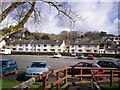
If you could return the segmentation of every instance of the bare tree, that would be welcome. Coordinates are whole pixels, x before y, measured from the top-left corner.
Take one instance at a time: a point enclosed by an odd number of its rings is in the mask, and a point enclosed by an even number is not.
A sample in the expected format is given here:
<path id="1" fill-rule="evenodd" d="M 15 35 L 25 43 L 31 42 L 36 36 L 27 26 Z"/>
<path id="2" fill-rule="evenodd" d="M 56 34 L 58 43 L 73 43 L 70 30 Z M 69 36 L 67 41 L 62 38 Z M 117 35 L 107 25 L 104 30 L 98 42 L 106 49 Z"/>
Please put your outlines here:
<path id="1" fill-rule="evenodd" d="M 70 20 L 71 26 L 74 26 L 74 23 L 80 19 L 82 18 L 80 17 L 76 14 L 73 12 L 72 13 L 71 7 L 65 7 L 64 3 L 58 2 L 53 2 L 49 0 L 40 0 L 40 2 L 34 1 L 36 2 L 12 2 L 10 6 L 6 9 L 3 11 L 2 12 L 0 15 L 0 22 L 2 22 L 6 17 L 8 15 L 14 10 L 18 7 L 24 4 L 29 4 L 31 8 L 25 11 L 27 12 L 25 14 L 21 14 L 23 13 L 23 10 L 19 11 L 18 10 L 19 21 L 17 25 L 9 27 L 6 29 L 1 30 L 0 33 L 0 34 L 4 35 L 3 40 L 6 36 L 10 36 L 9 35 L 14 33 L 15 32 L 19 31 L 20 30 L 24 30 L 22 29 L 21 29 L 22 27 L 23 29 L 26 22 L 27 22 L 30 17 L 34 18 L 34 22 L 40 22 L 42 21 L 38 19 L 38 17 L 41 18 L 41 12 L 36 6 L 35 8 L 36 3 L 39 3 L 48 4 L 49 7 L 54 8 L 55 8 L 57 12 L 58 12 L 56 16 L 60 18 L 60 19 L 64 16 L 68 18 Z M 34 12 L 34 15 L 31 14 Z M 22 7 L 25 8 L 27 7 Z"/>

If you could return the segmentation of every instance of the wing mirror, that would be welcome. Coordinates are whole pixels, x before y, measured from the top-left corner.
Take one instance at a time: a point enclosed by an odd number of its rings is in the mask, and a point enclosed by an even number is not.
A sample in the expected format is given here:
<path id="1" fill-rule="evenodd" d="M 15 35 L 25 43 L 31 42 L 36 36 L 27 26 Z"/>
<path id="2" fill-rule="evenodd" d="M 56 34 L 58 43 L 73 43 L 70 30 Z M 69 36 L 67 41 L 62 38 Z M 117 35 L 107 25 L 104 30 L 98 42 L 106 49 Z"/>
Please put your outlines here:
<path id="1" fill-rule="evenodd" d="M 29 66 L 26 67 L 29 68 Z"/>
<path id="2" fill-rule="evenodd" d="M 50 68 L 50 66 L 47 67 Z"/>

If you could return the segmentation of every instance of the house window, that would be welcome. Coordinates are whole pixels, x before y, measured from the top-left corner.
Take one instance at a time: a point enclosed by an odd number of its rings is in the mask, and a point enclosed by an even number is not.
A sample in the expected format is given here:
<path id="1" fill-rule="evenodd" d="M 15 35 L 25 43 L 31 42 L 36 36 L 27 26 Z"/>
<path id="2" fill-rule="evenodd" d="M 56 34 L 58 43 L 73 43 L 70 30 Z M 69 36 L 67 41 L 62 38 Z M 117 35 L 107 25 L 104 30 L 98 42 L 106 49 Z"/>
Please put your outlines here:
<path id="1" fill-rule="evenodd" d="M 40 47 L 40 45 L 37 46 Z"/>
<path id="2" fill-rule="evenodd" d="M 47 49 L 43 49 L 43 51 L 47 51 Z"/>
<path id="3" fill-rule="evenodd" d="M 50 45 L 53 47 L 54 47 L 54 45 Z"/>
<path id="4" fill-rule="evenodd" d="M 26 48 L 26 51 L 28 51 L 28 48 Z"/>
<path id="5" fill-rule="evenodd" d="M 59 47 L 61 46 L 60 44 Z"/>
<path id="6" fill-rule="evenodd" d="M 9 44 L 6 45 L 9 46 Z"/>
<path id="7" fill-rule="evenodd" d="M 94 50 L 94 52 L 97 52 L 97 50 Z"/>
<path id="8" fill-rule="evenodd" d="M 62 49 L 58 49 L 59 53 L 61 50 Z"/>
<path id="9" fill-rule="evenodd" d="M 37 49 L 37 51 L 40 51 L 40 49 Z"/>
<path id="10" fill-rule="evenodd" d="M 86 52 L 91 52 L 91 50 L 86 50 Z"/>
<path id="11" fill-rule="evenodd" d="M 21 51 L 24 49 L 20 48 L 18 49 Z"/>
<path id="12" fill-rule="evenodd" d="M 16 50 L 16 48 L 12 48 L 12 50 Z"/>
<path id="13" fill-rule="evenodd" d="M 74 52 L 74 49 L 70 50 L 73 52 Z"/>
<path id="14" fill-rule="evenodd" d="M 118 38 L 115 38 L 115 40 L 118 40 Z"/>
<path id="15" fill-rule="evenodd" d="M 44 47 L 47 47 L 46 43 L 45 45 L 44 43 Z"/>
<path id="16" fill-rule="evenodd" d="M 71 46 L 74 47 L 74 45 Z"/>
<path id="17" fill-rule="evenodd" d="M 26 47 L 28 47 L 28 44 L 26 44 Z"/>
<path id="18" fill-rule="evenodd" d="M 15 44 L 12 45 L 15 46 Z"/>
<path id="19" fill-rule="evenodd" d="M 21 47 L 22 45 L 23 44 L 18 45 Z"/>
<path id="20" fill-rule="evenodd" d="M 50 51 L 55 51 L 55 49 L 50 49 Z"/>
<path id="21" fill-rule="evenodd" d="M 82 47 L 80 44 L 78 47 Z"/>
<path id="22" fill-rule="evenodd" d="M 80 52 L 82 52 L 82 50 L 77 50 Z"/>

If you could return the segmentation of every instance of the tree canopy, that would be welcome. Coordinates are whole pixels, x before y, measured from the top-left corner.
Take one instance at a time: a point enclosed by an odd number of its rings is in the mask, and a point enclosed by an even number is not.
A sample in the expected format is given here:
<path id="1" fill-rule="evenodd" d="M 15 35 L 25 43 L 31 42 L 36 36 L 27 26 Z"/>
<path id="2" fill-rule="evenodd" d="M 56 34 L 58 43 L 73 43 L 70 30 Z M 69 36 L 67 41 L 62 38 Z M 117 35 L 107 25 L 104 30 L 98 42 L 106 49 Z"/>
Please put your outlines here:
<path id="1" fill-rule="evenodd" d="M 34 2 L 30 1 L 31 2 L 27 1 L 29 2 L 9 2 L 9 5 L 8 2 L 1 2 L 1 10 L 2 12 L 0 14 L 0 22 L 4 21 L 6 17 L 10 15 L 13 12 L 17 15 L 13 18 L 16 18 L 18 22 L 15 26 L 11 26 L 3 29 L 1 31 L 0 29 L 0 34 L 4 36 L 3 38 L 5 38 L 5 37 L 10 35 L 11 34 L 17 32 L 15 31 L 23 30 L 25 24 L 28 20 L 31 16 L 32 17 L 34 22 L 36 22 L 41 23 L 42 13 L 41 9 L 36 6 L 40 6 L 42 3 L 42 5 L 46 5 L 47 3 L 48 8 L 53 8 L 58 12 L 56 16 L 57 17 L 60 19 L 64 17 L 63 16 L 67 17 L 69 20 L 71 26 L 74 26 L 74 23 L 80 19 L 82 18 L 80 17 L 75 13 L 71 10 L 71 8 L 69 4 L 66 4 L 62 2 L 53 2 L 50 0 L 38 0 L 40 1 L 35 0 Z M 13 11 L 16 10 L 16 12 Z"/>

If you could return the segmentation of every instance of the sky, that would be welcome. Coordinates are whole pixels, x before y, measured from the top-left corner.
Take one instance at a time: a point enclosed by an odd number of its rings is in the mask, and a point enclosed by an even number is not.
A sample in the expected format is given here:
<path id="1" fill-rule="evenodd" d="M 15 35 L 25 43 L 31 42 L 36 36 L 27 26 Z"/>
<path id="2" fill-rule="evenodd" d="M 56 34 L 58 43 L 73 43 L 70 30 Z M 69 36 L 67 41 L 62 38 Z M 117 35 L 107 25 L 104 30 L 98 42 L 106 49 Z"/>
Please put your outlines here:
<path id="1" fill-rule="evenodd" d="M 82 32 L 84 33 L 88 31 L 97 31 L 99 32 L 104 31 L 108 33 L 109 34 L 113 34 L 117 35 L 120 34 L 119 32 L 120 32 L 118 28 L 118 22 L 120 22 L 119 17 L 120 17 L 118 13 L 119 13 L 118 6 L 119 8 L 118 1 L 120 0 L 78 0 L 63 0 L 61 1 L 66 2 L 66 6 L 68 6 L 70 5 L 73 11 L 83 19 L 78 21 L 75 24 L 74 28 L 71 29 L 68 18 L 67 17 L 63 17 L 60 21 L 60 19 L 55 17 L 57 13 L 58 12 L 54 9 L 56 8 L 51 8 L 47 5 L 40 4 L 42 5 L 36 4 L 36 6 L 37 8 L 42 10 L 42 23 L 37 24 L 39 23 L 34 24 L 34 23 L 31 17 L 27 22 L 24 27 L 27 27 L 29 31 L 34 32 L 42 32 L 54 34 L 58 34 L 62 31 L 68 31 L 72 30 Z M 12 23 L 12 25 L 16 25 L 14 24 L 18 22 L 17 21 L 12 15 L 10 15 L 1 23 L 0 24 L 0 29 L 7 26 L 8 28 Z M 5 24 L 6 23 L 8 24 Z"/>

